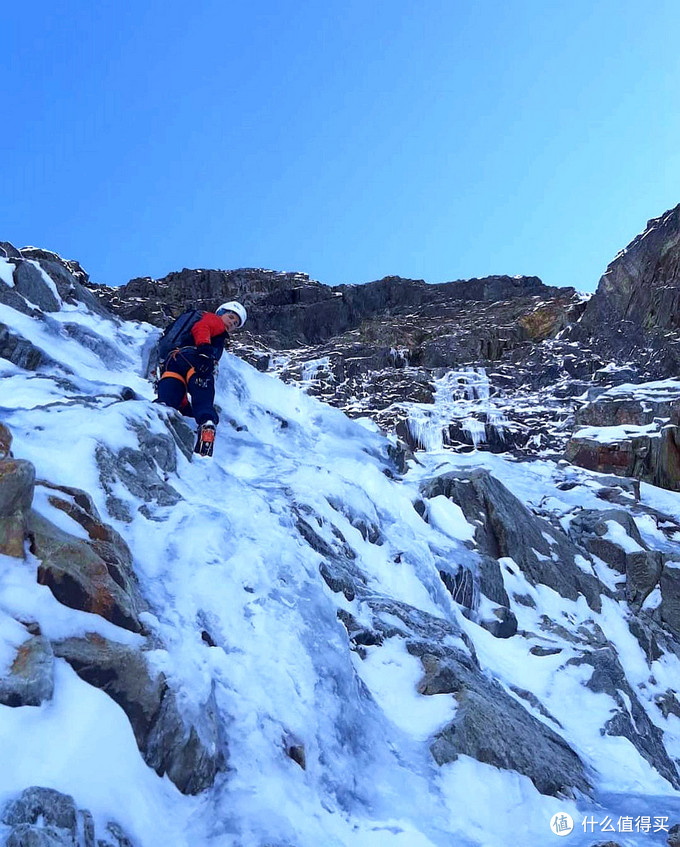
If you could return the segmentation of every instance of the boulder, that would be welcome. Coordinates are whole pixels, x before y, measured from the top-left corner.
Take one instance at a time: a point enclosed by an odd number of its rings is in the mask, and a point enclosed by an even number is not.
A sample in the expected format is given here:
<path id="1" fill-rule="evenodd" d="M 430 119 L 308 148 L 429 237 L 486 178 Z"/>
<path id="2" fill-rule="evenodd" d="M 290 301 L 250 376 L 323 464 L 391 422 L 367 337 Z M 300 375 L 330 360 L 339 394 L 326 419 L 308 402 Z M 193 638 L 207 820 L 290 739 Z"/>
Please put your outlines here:
<path id="1" fill-rule="evenodd" d="M 28 706 L 38 706 L 52 698 L 54 686 L 53 652 L 49 640 L 38 635 L 27 639 L 19 648 L 7 675 L 0 678 L 0 704 L 11 707 Z"/>
<path id="2" fill-rule="evenodd" d="M 189 718 L 182 712 L 177 695 L 168 685 L 163 674 L 153 669 L 142 652 L 91 634 L 84 639 L 72 638 L 53 643 L 54 654 L 66 660 L 84 681 L 104 691 L 118 703 L 129 718 L 138 746 L 147 764 L 160 775 L 167 774 L 182 793 L 197 794 L 211 786 L 219 772 L 225 768 L 224 742 L 222 738 L 216 706 L 212 695 L 195 716 Z"/>
<path id="3" fill-rule="evenodd" d="M 621 509 L 591 510 L 583 509 L 569 522 L 568 535 L 573 541 L 593 555 L 598 557 L 611 566 L 624 573 L 626 568 L 626 552 L 622 546 L 615 541 L 606 537 L 609 533 L 608 522 L 613 521 L 620 525 L 628 537 L 642 549 L 646 549 L 634 520 L 629 513 Z"/>
<path id="4" fill-rule="evenodd" d="M 72 797 L 49 788 L 33 787 L 24 790 L 20 796 L 6 805 L 2 814 L 2 822 L 12 828 L 5 843 L 6 847 L 95 847 L 95 828 L 93 816 L 88 810 L 78 809 Z M 137 847 L 117 822 L 110 821 L 106 824 L 103 838 L 96 841 L 97 847 Z"/>
<path id="5" fill-rule="evenodd" d="M 86 531 L 89 537 L 88 545 L 103 560 L 112 579 L 129 595 L 139 595 L 138 581 L 134 572 L 132 555 L 126 543 L 120 534 L 108 524 L 103 522 L 95 505 L 89 494 L 77 488 L 56 485 L 41 479 L 39 485 L 54 492 L 48 499 L 50 504 L 63 511 Z"/>
<path id="6" fill-rule="evenodd" d="M 518 623 L 515 615 L 508 607 L 499 606 L 493 610 L 492 614 L 488 617 L 480 620 L 480 625 L 495 637 L 503 639 L 512 637 L 518 632 Z"/>
<path id="7" fill-rule="evenodd" d="M 52 789 L 39 787 L 32 787 L 27 789 L 16 799 L 7 804 L 2 814 L 2 822 L 10 826 L 42 823 L 60 830 L 64 830 L 75 837 L 77 826 L 77 811 L 75 803 L 72 797 Z"/>

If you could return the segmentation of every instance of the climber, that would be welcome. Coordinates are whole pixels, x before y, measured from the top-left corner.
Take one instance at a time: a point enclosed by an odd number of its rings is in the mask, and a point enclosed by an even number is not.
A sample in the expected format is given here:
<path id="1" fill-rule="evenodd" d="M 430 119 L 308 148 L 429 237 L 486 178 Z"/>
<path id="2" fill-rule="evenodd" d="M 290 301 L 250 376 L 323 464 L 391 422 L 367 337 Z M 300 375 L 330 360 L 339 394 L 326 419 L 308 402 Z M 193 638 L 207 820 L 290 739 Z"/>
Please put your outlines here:
<path id="1" fill-rule="evenodd" d="M 197 440 L 194 452 L 204 456 L 212 456 L 216 426 L 220 418 L 214 406 L 215 385 L 214 380 L 215 366 L 229 340 L 228 333 L 243 326 L 247 318 L 247 312 L 243 305 L 235 301 L 223 303 L 214 313 L 192 309 L 179 316 L 165 331 L 158 343 L 157 352 L 160 374 L 157 385 L 157 402 L 167 405 L 179 410 L 184 415 L 194 417 L 198 425 Z"/>

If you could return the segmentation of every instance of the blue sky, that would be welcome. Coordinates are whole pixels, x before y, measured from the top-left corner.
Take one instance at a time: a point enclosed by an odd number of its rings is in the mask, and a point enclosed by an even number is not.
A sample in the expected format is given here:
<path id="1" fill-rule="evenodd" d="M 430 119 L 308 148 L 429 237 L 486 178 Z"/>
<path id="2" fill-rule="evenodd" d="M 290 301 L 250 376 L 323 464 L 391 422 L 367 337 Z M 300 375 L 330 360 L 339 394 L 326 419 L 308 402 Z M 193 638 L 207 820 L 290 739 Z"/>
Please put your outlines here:
<path id="1" fill-rule="evenodd" d="M 474 0 L 251 0 L 247 2 L 64 2 L 29 2 L 4 10 L 1 34 L 0 240 L 45 247 L 80 261 L 95 281 L 118 285 L 135 276 L 159 276 L 183 267 L 259 267 L 303 271 L 328 284 L 359 283 L 393 274 L 436 282 L 495 274 L 536 274 L 547 283 L 593 290 L 608 261 L 653 218 L 680 202 L 680 3 L 674 0 L 643 4 L 636 0 Z"/>

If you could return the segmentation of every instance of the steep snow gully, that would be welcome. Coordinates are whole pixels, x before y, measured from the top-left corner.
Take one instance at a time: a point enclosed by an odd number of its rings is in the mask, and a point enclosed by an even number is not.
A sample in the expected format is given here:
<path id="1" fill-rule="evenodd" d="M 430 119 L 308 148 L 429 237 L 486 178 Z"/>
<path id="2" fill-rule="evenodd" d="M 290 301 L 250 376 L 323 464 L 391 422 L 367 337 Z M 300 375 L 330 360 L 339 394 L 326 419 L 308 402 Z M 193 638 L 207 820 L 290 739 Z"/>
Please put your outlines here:
<path id="1" fill-rule="evenodd" d="M 602 477 L 546 460 L 519 463 L 501 455 L 428 451 L 399 473 L 398 447 L 367 420 L 356 421 L 226 353 L 216 384 L 222 417 L 213 461 L 191 458 L 189 429 L 176 412 L 153 404 L 153 388 L 141 377 L 143 352 L 158 331 L 145 324 L 119 321 L 51 288 L 59 307 L 48 311 L 22 296 L 26 309 L 0 304 L 0 323 L 14 353 L 0 359 L 0 421 L 12 432 L 12 455 L 35 467 L 33 535 L 29 531 L 22 555 L 0 555 L 0 677 L 11 678 L 22 648 L 39 633 L 53 685 L 35 704 L 0 704 L 0 837 L 10 844 L 95 844 L 93 831 L 105 832 L 98 845 L 249 847 L 435 847 L 559 843 L 550 822 L 554 815 L 573 817 L 572 846 L 614 840 L 623 845 L 665 845 L 669 827 L 680 820 L 680 706 L 661 711 L 657 702 L 672 703 L 680 669 L 678 657 L 655 631 L 653 650 L 633 633 L 631 604 L 617 589 L 622 574 L 604 559 L 577 546 L 567 531 L 578 509 L 613 509 L 596 495 Z M 35 528 L 49 520 L 57 548 L 98 537 L 129 549 L 136 604 L 126 623 L 62 593 L 63 577 L 48 580 Z M 45 811 L 21 820 L 15 800 L 32 785 L 69 795 L 82 813 L 70 830 Z M 175 732 L 140 729 L 130 702 L 145 703 L 144 673 L 172 693 Z M 650 516 L 657 510 L 680 521 L 679 496 L 642 484 L 640 526 L 645 543 L 660 533 Z M 103 643 L 111 655 L 128 656 L 116 681 L 92 656 Z M 84 499 L 74 488 L 91 496 L 89 531 L 72 509 Z M 613 519 L 610 538 L 631 552 L 632 535 Z M 1 262 L 0 287 L 13 281 L 8 262 Z M 494 520 L 496 549 L 482 540 Z M 519 533 L 515 555 L 502 542 Z M 665 550 L 680 550 L 677 541 L 664 535 Z M 93 644 L 91 658 L 72 658 Z M 130 670 L 141 655 L 146 671 Z"/>

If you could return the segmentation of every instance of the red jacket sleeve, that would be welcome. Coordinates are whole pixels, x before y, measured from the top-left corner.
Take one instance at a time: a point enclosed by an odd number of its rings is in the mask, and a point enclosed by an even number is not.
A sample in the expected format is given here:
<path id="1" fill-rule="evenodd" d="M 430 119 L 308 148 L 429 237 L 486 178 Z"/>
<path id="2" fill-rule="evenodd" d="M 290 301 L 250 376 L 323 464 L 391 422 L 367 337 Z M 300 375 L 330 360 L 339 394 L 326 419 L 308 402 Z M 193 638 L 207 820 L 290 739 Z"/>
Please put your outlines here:
<path id="1" fill-rule="evenodd" d="M 211 339 L 216 336 L 226 332 L 225 326 L 220 317 L 213 313 L 207 312 L 191 327 L 191 332 L 196 346 L 211 343 Z"/>

